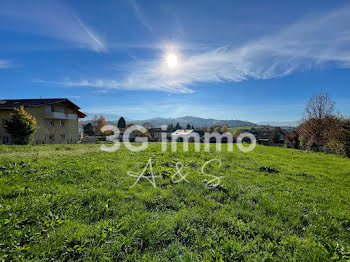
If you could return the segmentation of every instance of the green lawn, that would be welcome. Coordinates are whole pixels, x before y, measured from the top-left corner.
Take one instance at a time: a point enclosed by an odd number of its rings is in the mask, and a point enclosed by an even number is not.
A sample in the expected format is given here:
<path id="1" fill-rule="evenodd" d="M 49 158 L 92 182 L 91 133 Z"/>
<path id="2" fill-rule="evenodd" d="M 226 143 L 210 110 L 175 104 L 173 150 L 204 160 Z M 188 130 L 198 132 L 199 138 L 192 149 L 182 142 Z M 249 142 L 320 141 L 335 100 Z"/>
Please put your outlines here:
<path id="1" fill-rule="evenodd" d="M 122 149 L 113 153 L 102 152 L 98 145 L 0 146 L 0 260 L 79 260 L 212 261 L 345 261 L 350 259 L 350 159 L 317 153 L 308 153 L 289 149 L 259 146 L 251 153 L 242 153 L 235 148 L 233 152 L 210 153 L 193 151 L 177 153 L 160 151 L 160 144 L 153 144 L 145 151 L 137 153 Z M 130 188 L 137 178 L 128 176 L 127 171 L 141 172 L 151 157 L 155 173 L 162 176 L 156 179 L 157 189 L 147 180 L 143 179 L 134 187 Z M 201 174 L 201 166 L 207 161 L 215 158 L 222 160 L 221 168 L 216 162 L 206 168 L 207 173 L 223 176 L 220 188 L 208 190 L 203 182 L 206 177 Z M 177 171 L 174 165 L 178 161 L 186 163 L 183 173 L 188 172 L 188 182 L 173 184 L 169 177 Z"/>

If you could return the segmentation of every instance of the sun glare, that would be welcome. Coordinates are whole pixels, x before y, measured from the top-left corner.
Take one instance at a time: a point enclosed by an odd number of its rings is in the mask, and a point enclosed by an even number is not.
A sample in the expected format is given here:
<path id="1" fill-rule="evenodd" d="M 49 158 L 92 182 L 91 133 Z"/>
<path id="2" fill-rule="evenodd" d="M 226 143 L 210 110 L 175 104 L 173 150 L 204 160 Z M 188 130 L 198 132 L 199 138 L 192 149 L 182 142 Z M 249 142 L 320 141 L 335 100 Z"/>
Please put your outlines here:
<path id="1" fill-rule="evenodd" d="M 166 57 L 168 67 L 172 69 L 176 67 L 178 63 L 178 60 L 176 55 L 172 53 L 170 54 L 168 54 L 167 59 Z"/>

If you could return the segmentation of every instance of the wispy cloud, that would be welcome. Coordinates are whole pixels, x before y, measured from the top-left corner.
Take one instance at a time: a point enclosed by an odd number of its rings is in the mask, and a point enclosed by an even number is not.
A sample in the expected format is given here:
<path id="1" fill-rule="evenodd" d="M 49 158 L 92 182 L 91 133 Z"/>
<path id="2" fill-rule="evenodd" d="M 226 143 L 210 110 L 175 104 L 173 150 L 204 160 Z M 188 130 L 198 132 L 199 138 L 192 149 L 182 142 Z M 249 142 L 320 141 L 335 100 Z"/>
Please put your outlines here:
<path id="1" fill-rule="evenodd" d="M 103 80 L 91 81 L 86 80 L 74 81 L 67 79 L 63 81 L 49 81 L 41 79 L 33 79 L 34 84 L 35 83 L 44 84 L 55 85 L 59 85 L 65 87 L 104 87 L 107 85 L 106 84 Z M 110 89 L 111 88 L 115 88 L 117 86 L 114 84 L 112 84 L 116 82 L 115 81 L 111 81 L 109 84 Z"/>
<path id="2" fill-rule="evenodd" d="M 136 17 L 141 24 L 150 32 L 153 33 L 153 29 L 151 25 L 147 19 L 146 18 L 142 9 L 138 3 L 137 4 L 136 0 L 129 0 L 131 7 L 132 7 Z"/>
<path id="3" fill-rule="evenodd" d="M 189 93 L 194 92 L 185 86 L 181 87 L 166 86 L 160 81 L 153 80 L 155 81 L 150 85 L 146 85 L 137 82 L 132 79 L 126 80 L 130 82 L 120 82 L 113 80 L 79 80 L 75 81 L 71 80 L 55 81 L 50 81 L 39 79 L 33 79 L 33 82 L 43 84 L 55 85 L 63 87 L 94 87 L 99 88 L 98 93 L 107 93 L 110 89 L 133 90 L 145 90 L 166 91 L 172 93 Z"/>
<path id="4" fill-rule="evenodd" d="M 77 17 L 76 18 L 80 25 L 90 38 L 93 42 L 91 45 L 96 51 L 107 51 L 107 49 L 100 39 L 81 21 L 82 20 Z"/>
<path id="5" fill-rule="evenodd" d="M 174 91 L 190 91 L 189 86 L 205 82 L 242 81 L 250 78 L 259 79 L 265 79 L 285 76 L 299 70 L 307 70 L 311 68 L 327 66 L 338 67 L 350 67 L 350 8 L 336 9 L 332 13 L 307 18 L 286 28 L 278 33 L 253 41 L 238 48 L 230 46 L 225 46 L 192 55 L 181 57 L 180 65 L 176 71 L 169 71 L 159 61 L 141 62 L 135 65 L 135 70 L 121 82 L 125 85 L 130 86 L 135 84 L 152 89 L 157 86 L 165 90 L 170 89 Z"/>
<path id="6" fill-rule="evenodd" d="M 12 61 L 8 60 L 0 60 L 0 69 L 5 69 L 10 68 L 14 66 Z"/>
<path id="7" fill-rule="evenodd" d="M 153 60 L 142 61 L 138 60 L 128 66 L 129 73 L 121 77 L 117 77 L 113 80 L 64 81 L 62 84 L 66 86 L 90 86 L 103 87 L 104 89 L 157 90 L 178 93 L 188 93 L 193 92 L 193 87 L 206 82 L 226 82 L 230 81 L 237 82 L 249 79 L 266 79 L 280 77 L 290 74 L 296 71 L 327 67 L 338 68 L 350 68 L 350 8 L 347 6 L 340 9 L 336 9 L 328 13 L 311 16 L 287 27 L 280 31 L 248 43 L 239 47 L 228 45 L 206 50 L 201 49 L 183 54 L 179 52 L 179 66 L 174 70 L 168 69 L 163 58 L 158 57 Z"/>
<path id="8" fill-rule="evenodd" d="M 107 50 L 106 46 L 98 36 L 85 24 L 78 17 L 72 10 L 61 1 L 54 0 L 48 1 L 41 0 L 33 1 L 21 1 L 21 3 L 15 3 L 15 1 L 3 0 L 0 4 L 0 29 L 32 33 L 62 40 L 71 44 L 70 47 L 87 48 L 98 52 Z"/>

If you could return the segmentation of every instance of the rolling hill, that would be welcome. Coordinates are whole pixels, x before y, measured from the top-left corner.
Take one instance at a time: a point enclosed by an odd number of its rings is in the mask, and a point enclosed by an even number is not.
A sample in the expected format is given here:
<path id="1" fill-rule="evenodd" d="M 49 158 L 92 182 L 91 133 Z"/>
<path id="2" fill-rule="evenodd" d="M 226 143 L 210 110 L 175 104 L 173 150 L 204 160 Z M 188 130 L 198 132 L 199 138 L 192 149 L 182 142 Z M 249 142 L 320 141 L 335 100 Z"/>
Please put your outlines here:
<path id="1" fill-rule="evenodd" d="M 257 124 L 248 121 L 236 120 L 224 120 L 208 119 L 190 116 L 184 116 L 186 117 L 172 118 L 154 118 L 146 120 L 142 120 L 132 121 L 133 123 L 138 124 L 142 124 L 145 122 L 149 122 L 155 127 L 159 127 L 163 125 L 167 125 L 171 124 L 176 125 L 176 123 L 179 123 L 182 127 L 186 127 L 187 124 L 193 125 L 195 127 L 202 127 L 221 126 L 225 125 L 229 127 L 248 126 L 257 126 Z"/>

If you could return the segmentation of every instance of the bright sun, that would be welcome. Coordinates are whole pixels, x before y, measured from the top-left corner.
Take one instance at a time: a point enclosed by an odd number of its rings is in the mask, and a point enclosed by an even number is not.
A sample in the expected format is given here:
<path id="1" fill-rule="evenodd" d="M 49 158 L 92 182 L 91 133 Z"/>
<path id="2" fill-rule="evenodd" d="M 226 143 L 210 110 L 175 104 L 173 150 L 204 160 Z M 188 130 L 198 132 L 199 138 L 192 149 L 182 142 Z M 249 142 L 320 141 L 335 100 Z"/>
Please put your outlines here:
<path id="1" fill-rule="evenodd" d="M 178 60 L 176 55 L 172 53 L 170 53 L 169 55 L 168 53 L 167 59 L 166 57 L 168 67 L 172 69 L 176 67 L 178 63 Z"/>

